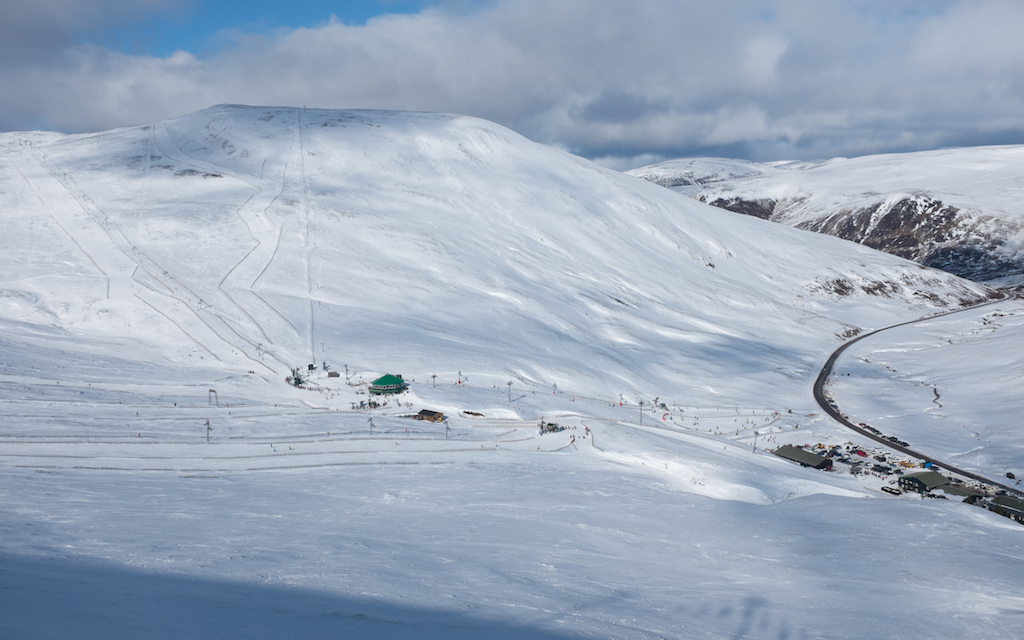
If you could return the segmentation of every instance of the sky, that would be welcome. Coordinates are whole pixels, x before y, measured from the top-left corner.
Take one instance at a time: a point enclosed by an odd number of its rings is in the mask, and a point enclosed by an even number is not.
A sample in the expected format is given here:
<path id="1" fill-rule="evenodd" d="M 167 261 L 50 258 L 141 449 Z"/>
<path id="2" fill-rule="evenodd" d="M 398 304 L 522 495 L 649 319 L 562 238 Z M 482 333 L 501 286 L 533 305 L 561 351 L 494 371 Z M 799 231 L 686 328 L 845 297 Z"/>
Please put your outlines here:
<path id="1" fill-rule="evenodd" d="M 77 134 L 162 120 L 221 103 L 439 111 L 471 115 L 495 121 L 527 137 L 622 170 L 676 157 L 719 156 L 759 160 L 807 160 L 963 146 L 1024 143 L 1024 2 L 1009 0 L 737 0 L 722 2 L 695 0 L 363 0 L 359 1 L 39 0 L 32 2 L 0 1 L 0 132 L 42 129 Z"/>

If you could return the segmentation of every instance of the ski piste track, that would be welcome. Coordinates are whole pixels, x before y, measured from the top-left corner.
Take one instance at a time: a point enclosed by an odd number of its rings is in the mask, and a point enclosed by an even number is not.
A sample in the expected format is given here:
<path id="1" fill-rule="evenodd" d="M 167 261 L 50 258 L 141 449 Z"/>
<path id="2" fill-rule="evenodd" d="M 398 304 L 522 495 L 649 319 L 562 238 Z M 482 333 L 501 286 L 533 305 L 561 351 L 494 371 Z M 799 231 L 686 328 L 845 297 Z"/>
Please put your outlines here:
<path id="1" fill-rule="evenodd" d="M 209 355 L 221 362 L 227 352 L 239 356 L 251 367 L 263 368 L 274 374 L 281 372 L 265 360 L 264 356 L 288 369 L 294 366 L 277 356 L 273 338 L 300 339 L 300 330 L 254 289 L 276 257 L 284 228 L 273 219 L 268 210 L 287 188 L 289 162 L 268 168 L 281 173 L 258 181 L 187 155 L 173 139 L 165 124 L 150 125 L 147 143 L 147 158 L 155 153 L 202 171 L 228 175 L 251 188 L 254 193 L 235 211 L 255 243 L 254 247 L 227 271 L 217 286 L 213 299 L 207 299 L 189 287 L 134 244 L 106 212 L 81 190 L 70 175 L 51 161 L 42 150 L 22 139 L 21 147 L 27 162 L 13 164 L 53 219 L 107 281 L 107 296 L 124 295 L 136 298 L 168 321 Z M 308 194 L 307 181 L 303 173 L 297 178 L 303 183 L 302 193 Z M 280 187 L 269 191 L 264 188 L 273 179 Z M 312 315 L 306 334 L 312 346 Z M 253 308 L 265 310 L 257 321 Z M 305 258 L 307 265 L 307 291 L 309 277 L 307 247 Z M 52 199 L 59 206 L 50 206 L 46 203 Z M 301 158 L 294 165 L 301 168 Z"/>
<path id="2" fill-rule="evenodd" d="M 63 470 L 106 472 L 166 472 L 189 478 L 210 478 L 230 474 L 354 466 L 451 464 L 501 452 L 534 455 L 581 452 L 579 445 L 589 445 L 602 456 L 605 452 L 593 446 L 594 433 L 603 423 L 672 438 L 708 443 L 748 452 L 754 429 L 781 434 L 780 411 L 755 408 L 669 405 L 670 412 L 647 413 L 653 424 L 638 425 L 638 406 L 574 394 L 576 400 L 606 407 L 608 415 L 596 418 L 591 411 L 561 412 L 547 418 L 569 427 L 563 432 L 540 435 L 536 419 L 489 418 L 456 420 L 450 431 L 444 425 L 412 420 L 408 412 L 385 414 L 296 405 L 273 407 L 223 395 L 214 407 L 185 392 L 164 396 L 157 402 L 124 390 L 131 385 L 85 384 L 19 376 L 0 375 L 0 383 L 12 391 L 0 406 L 8 424 L 23 424 L 19 432 L 0 435 L 1 456 L 13 467 L 32 469 L 39 473 L 57 473 Z M 280 432 L 280 423 L 326 426 L 325 431 Z M 207 418 L 215 424 L 212 442 L 199 433 Z M 100 393 L 102 400 L 78 400 L 82 391 Z M 617 461 L 623 456 L 609 452 Z"/>
<path id="3" fill-rule="evenodd" d="M 844 351 L 861 340 L 890 329 L 919 323 L 996 304 L 1018 296 L 1004 294 L 1002 297 L 982 303 L 887 326 L 865 333 L 846 342 L 832 353 L 822 368 L 813 386 L 813 396 L 818 405 L 833 419 L 862 436 L 878 442 L 886 447 L 927 462 L 964 477 L 995 486 L 1015 495 L 1024 496 L 1020 490 L 972 472 L 964 470 L 940 460 L 890 441 L 858 426 L 848 419 L 837 409 L 833 407 L 825 392 L 825 386 L 835 364 Z"/>

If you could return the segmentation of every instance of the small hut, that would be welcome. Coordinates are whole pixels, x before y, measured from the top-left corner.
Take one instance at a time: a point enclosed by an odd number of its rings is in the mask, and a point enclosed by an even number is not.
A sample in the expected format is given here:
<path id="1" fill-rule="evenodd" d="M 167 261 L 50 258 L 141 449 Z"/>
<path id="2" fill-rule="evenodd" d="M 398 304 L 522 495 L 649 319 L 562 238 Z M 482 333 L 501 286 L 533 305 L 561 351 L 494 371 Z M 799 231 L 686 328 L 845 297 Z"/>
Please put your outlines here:
<path id="1" fill-rule="evenodd" d="M 440 423 L 444 421 L 445 417 L 443 413 L 424 409 L 417 414 L 414 418 L 418 420 L 436 422 Z"/>
<path id="2" fill-rule="evenodd" d="M 406 390 L 408 386 L 404 381 L 400 375 L 385 374 L 385 375 L 373 381 L 369 389 L 370 394 L 375 395 L 386 395 L 399 394 Z"/>

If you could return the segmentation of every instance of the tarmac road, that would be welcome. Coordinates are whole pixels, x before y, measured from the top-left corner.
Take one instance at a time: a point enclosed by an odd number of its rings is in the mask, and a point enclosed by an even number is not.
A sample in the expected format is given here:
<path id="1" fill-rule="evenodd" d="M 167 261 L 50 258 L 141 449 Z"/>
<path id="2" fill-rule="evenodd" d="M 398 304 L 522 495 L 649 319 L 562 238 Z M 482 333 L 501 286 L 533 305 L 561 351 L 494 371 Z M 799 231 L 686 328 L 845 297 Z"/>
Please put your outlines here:
<path id="1" fill-rule="evenodd" d="M 965 477 L 999 487 L 1017 496 L 1024 497 L 1024 493 L 1017 489 L 1002 483 L 956 467 L 911 449 L 891 442 L 856 425 L 831 406 L 824 392 L 824 387 L 836 361 L 845 350 L 859 341 L 886 330 L 971 310 L 1005 301 L 1012 296 L 1004 295 L 1003 297 L 972 306 L 945 312 L 880 328 L 861 335 L 843 344 L 829 357 L 818 376 L 813 387 L 813 394 L 816 401 L 823 410 L 834 419 L 860 435 L 877 442 L 889 448 L 925 461 L 943 469 Z"/>

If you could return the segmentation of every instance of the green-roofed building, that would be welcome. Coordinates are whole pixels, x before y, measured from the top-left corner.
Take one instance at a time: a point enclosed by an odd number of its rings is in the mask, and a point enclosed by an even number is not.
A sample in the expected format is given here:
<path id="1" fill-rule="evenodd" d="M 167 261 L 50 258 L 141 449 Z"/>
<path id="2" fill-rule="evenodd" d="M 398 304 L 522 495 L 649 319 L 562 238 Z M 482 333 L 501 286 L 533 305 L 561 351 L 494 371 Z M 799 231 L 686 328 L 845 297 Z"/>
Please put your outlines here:
<path id="1" fill-rule="evenodd" d="M 403 393 L 409 385 L 404 381 L 400 375 L 385 374 L 385 375 L 377 379 L 372 382 L 369 390 L 372 395 L 386 395 Z"/>

